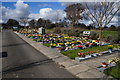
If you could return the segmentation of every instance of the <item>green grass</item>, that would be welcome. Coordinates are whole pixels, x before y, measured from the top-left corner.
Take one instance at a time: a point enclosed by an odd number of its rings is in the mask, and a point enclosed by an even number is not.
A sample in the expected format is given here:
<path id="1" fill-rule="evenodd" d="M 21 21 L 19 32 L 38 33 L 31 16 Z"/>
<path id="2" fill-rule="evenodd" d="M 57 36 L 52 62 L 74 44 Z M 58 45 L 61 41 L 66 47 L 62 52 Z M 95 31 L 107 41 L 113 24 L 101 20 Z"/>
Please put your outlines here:
<path id="1" fill-rule="evenodd" d="M 92 51 L 95 52 L 99 50 L 100 52 L 107 51 L 108 50 L 108 46 L 99 46 L 101 47 L 97 46 L 96 47 L 88 48 L 81 50 L 83 49 L 70 50 L 66 51 L 62 51 L 61 53 L 66 56 L 67 56 L 72 59 L 75 59 L 73 58 L 78 57 L 77 53 L 82 52 L 84 53 L 88 51 Z M 113 46 L 116 47 L 116 45 Z"/>
<path id="2" fill-rule="evenodd" d="M 117 37 L 118 32 L 116 31 L 103 31 L 102 33 L 102 37 L 107 37 L 111 35 L 113 38 Z"/>
<path id="3" fill-rule="evenodd" d="M 114 77 L 115 78 L 120 78 L 120 63 L 118 64 L 114 67 L 106 69 L 104 72 L 106 74 Z"/>
<path id="4" fill-rule="evenodd" d="M 43 43 L 44 46 L 50 47 L 50 43 Z"/>

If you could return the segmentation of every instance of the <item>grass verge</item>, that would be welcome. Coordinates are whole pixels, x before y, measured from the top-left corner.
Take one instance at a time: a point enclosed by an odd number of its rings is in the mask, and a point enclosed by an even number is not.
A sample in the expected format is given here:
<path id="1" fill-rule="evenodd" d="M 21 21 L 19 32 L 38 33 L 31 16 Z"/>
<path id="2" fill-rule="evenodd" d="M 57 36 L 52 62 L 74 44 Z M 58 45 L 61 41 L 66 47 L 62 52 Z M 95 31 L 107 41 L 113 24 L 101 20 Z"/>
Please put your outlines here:
<path id="1" fill-rule="evenodd" d="M 105 70 L 104 73 L 107 75 L 109 75 L 115 78 L 119 78 L 120 80 L 120 62 L 114 67 L 112 67 Z"/>

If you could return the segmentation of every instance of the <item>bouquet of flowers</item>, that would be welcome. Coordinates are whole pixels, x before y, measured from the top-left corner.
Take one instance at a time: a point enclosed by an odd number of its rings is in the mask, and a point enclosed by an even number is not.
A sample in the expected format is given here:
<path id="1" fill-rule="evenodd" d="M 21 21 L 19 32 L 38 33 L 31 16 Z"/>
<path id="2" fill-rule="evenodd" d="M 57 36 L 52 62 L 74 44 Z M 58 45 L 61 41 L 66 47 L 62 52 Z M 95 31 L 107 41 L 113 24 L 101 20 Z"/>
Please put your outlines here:
<path id="1" fill-rule="evenodd" d="M 102 62 L 102 67 L 105 68 L 109 65 L 105 62 Z"/>
<path id="2" fill-rule="evenodd" d="M 30 34 L 28 34 L 28 38 L 29 38 L 33 35 Z"/>
<path id="3" fill-rule="evenodd" d="M 111 54 L 112 53 L 113 45 L 108 45 L 108 50 Z"/>
<path id="4" fill-rule="evenodd" d="M 75 46 L 81 49 L 84 47 L 81 45 L 77 45 L 79 46 Z"/>
<path id="5" fill-rule="evenodd" d="M 56 44 L 50 44 L 51 47 L 56 47 Z"/>
<path id="6" fill-rule="evenodd" d="M 85 57 L 85 54 L 83 53 L 78 53 L 78 56 L 83 57 Z"/>
<path id="7" fill-rule="evenodd" d="M 113 49 L 113 45 L 108 45 L 108 49 Z"/>

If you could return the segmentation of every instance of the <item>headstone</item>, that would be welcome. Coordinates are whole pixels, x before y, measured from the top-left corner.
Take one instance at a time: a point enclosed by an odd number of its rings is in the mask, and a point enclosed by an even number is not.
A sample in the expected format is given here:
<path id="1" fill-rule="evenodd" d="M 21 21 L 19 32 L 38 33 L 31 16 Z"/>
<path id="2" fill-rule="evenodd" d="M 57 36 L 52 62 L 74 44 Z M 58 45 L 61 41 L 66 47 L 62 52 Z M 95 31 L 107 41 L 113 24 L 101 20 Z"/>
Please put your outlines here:
<path id="1" fill-rule="evenodd" d="M 41 27 L 39 28 L 38 29 L 39 34 L 45 34 L 45 28 Z"/>
<path id="2" fill-rule="evenodd" d="M 83 31 L 83 36 L 87 36 L 86 37 L 90 36 L 90 31 Z"/>

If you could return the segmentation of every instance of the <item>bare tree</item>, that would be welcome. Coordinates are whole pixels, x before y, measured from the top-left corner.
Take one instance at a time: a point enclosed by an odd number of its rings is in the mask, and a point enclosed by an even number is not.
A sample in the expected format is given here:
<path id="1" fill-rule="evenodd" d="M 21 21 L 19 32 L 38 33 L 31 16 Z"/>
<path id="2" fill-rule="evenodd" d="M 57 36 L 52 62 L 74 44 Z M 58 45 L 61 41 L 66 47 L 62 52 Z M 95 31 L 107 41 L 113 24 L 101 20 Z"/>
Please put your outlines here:
<path id="1" fill-rule="evenodd" d="M 95 4 L 91 6 L 89 5 L 90 3 L 85 2 L 85 4 L 84 4 L 86 9 L 85 12 L 86 16 L 99 28 L 100 28 L 99 40 L 100 39 L 101 41 L 102 27 L 104 27 L 110 24 L 111 21 L 116 14 L 120 9 L 120 4 L 119 6 L 120 2 L 107 2 L 103 1 L 105 2 L 94 2 L 90 4 Z"/>
<path id="2" fill-rule="evenodd" d="M 79 22 L 77 21 L 83 18 L 80 16 L 80 12 L 81 14 L 84 10 L 84 9 L 80 3 L 74 3 L 76 4 L 72 4 L 66 7 L 64 11 L 66 12 L 67 19 L 71 21 L 72 23 L 72 25 L 77 24 Z"/>
<path id="3" fill-rule="evenodd" d="M 24 25 L 25 28 L 27 23 L 28 23 L 28 19 L 30 18 L 26 17 L 22 17 L 24 18 L 20 18 L 20 23 Z"/>
<path id="4" fill-rule="evenodd" d="M 35 23 L 36 23 L 34 19 L 33 19 L 28 22 L 30 27 L 33 28 L 35 28 Z"/>

